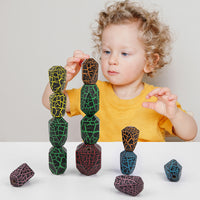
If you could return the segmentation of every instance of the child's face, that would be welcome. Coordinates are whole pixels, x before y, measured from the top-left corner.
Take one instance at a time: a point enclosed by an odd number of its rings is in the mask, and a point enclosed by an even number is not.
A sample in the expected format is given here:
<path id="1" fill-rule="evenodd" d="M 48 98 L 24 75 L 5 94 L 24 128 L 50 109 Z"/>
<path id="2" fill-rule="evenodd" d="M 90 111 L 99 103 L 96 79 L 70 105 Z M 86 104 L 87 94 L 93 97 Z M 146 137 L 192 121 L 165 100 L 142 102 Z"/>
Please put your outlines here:
<path id="1" fill-rule="evenodd" d="M 114 85 L 125 85 L 133 83 L 142 80 L 145 70 L 146 65 L 145 56 L 145 52 L 144 47 L 142 43 L 138 38 L 138 22 L 132 22 L 132 23 L 117 25 L 112 24 L 105 28 L 102 35 L 102 42 L 101 65 L 103 74 L 108 81 Z"/>

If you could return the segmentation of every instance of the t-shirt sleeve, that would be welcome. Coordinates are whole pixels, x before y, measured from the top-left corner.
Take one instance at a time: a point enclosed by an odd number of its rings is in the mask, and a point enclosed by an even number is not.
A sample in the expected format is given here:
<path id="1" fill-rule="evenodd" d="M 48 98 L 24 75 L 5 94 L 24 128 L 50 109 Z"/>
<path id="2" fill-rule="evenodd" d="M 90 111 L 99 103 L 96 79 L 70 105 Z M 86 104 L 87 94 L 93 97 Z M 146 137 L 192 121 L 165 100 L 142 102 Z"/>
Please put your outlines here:
<path id="1" fill-rule="evenodd" d="M 175 136 L 175 134 L 173 132 L 173 126 L 171 122 L 167 117 L 163 116 L 162 116 L 159 122 L 159 126 L 163 133 L 167 132 L 168 133 L 173 136 Z M 182 109 L 181 105 L 177 102 L 177 104 L 176 102 L 178 108 L 180 109 L 184 112 L 186 112 L 186 111 Z"/>
<path id="2" fill-rule="evenodd" d="M 69 98 L 68 101 L 70 101 L 70 111 L 68 112 L 67 113 L 68 116 L 71 117 L 73 116 L 82 114 L 82 112 L 80 108 L 80 94 L 81 88 L 77 89 L 73 89 L 64 91 L 67 93 Z"/>

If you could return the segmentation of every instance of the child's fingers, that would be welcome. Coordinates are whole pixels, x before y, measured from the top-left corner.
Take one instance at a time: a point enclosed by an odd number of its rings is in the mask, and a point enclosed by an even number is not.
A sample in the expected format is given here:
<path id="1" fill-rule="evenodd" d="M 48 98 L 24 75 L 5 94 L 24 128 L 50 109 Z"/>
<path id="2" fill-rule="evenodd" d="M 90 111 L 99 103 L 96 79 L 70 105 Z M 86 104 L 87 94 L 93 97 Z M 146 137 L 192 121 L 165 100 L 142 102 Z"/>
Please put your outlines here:
<path id="1" fill-rule="evenodd" d="M 170 93 L 170 89 L 168 88 L 156 88 L 156 89 L 150 92 L 146 97 L 148 99 L 152 97 L 153 96 L 157 96 L 155 97 L 166 95 L 166 94 L 169 95 Z"/>
<path id="2" fill-rule="evenodd" d="M 168 97 L 169 102 L 170 101 L 177 101 L 177 96 L 172 94 Z"/>
<path id="3" fill-rule="evenodd" d="M 143 102 L 142 105 L 143 107 L 155 110 L 156 103 L 150 102 Z"/>
<path id="4" fill-rule="evenodd" d="M 67 59 L 67 65 L 70 66 L 68 65 L 73 65 L 75 63 L 79 63 L 80 62 L 80 58 L 75 57 L 71 57 Z"/>

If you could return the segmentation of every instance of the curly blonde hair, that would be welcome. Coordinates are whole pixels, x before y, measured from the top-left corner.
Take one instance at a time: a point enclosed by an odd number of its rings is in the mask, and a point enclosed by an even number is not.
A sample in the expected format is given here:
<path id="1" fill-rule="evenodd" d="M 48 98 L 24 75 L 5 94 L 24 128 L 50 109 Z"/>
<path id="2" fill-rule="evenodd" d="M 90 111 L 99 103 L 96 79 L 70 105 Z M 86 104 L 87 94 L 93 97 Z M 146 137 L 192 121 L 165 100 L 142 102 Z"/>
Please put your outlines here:
<path id="1" fill-rule="evenodd" d="M 139 22 L 139 38 L 143 42 L 145 49 L 146 59 L 149 65 L 154 69 L 146 75 L 151 76 L 158 70 L 168 64 L 171 60 L 170 54 L 171 46 L 171 40 L 172 42 L 171 34 L 169 30 L 169 27 L 159 21 L 158 12 L 154 11 L 150 12 L 146 10 L 140 5 L 138 3 L 129 1 L 130 0 L 120 1 L 113 4 L 109 6 L 104 10 L 100 12 L 97 21 L 96 19 L 97 24 L 97 28 L 93 30 L 92 37 L 93 35 L 93 41 L 95 45 L 96 53 L 101 54 L 101 46 L 102 34 L 104 30 L 108 25 L 115 24 L 124 24 L 128 22 Z M 154 61 L 156 60 L 155 56 L 157 53 L 159 56 L 159 61 Z"/>

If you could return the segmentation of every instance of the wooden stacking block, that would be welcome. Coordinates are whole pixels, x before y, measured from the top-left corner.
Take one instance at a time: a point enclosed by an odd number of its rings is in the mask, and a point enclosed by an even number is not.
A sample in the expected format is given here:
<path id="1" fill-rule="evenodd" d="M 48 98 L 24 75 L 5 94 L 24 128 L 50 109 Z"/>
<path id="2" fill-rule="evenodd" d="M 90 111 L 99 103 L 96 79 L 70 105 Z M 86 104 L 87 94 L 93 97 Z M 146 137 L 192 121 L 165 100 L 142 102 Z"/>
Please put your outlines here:
<path id="1" fill-rule="evenodd" d="M 115 177 L 115 181 L 114 184 L 115 188 L 121 192 L 134 196 L 138 195 L 143 189 L 144 187 L 144 183 L 141 177 L 137 176 L 122 175 Z"/>
<path id="2" fill-rule="evenodd" d="M 97 174 L 96 173 L 100 170 L 101 166 L 101 147 L 97 144 L 91 145 L 82 143 L 77 147 L 76 152 L 76 166 L 77 168 L 82 174 L 90 176 L 89 175 Z"/>
<path id="3" fill-rule="evenodd" d="M 122 151 L 120 154 L 120 162 L 121 170 L 122 174 L 126 174 L 127 175 L 131 174 L 134 170 L 136 165 L 137 155 L 133 152 Z"/>
<path id="4" fill-rule="evenodd" d="M 85 144 L 94 144 L 98 141 L 99 137 L 99 121 L 98 116 L 97 118 L 94 114 L 94 116 L 90 117 L 86 115 L 81 121 L 81 136 Z"/>
<path id="5" fill-rule="evenodd" d="M 64 173 L 67 167 L 67 150 L 63 147 L 52 147 L 49 151 L 49 168 L 53 174 L 57 175 L 62 174 Z"/>
<path id="6" fill-rule="evenodd" d="M 66 96 L 64 94 L 60 93 L 54 93 L 50 95 L 49 99 L 50 103 L 50 107 L 51 115 L 54 117 L 63 117 L 65 115 L 66 107 Z"/>
<path id="7" fill-rule="evenodd" d="M 174 182 L 179 181 L 180 177 L 181 177 L 182 167 L 175 159 L 172 159 L 172 160 L 168 162 L 168 163 L 164 165 L 164 169 L 167 177 L 168 179 L 169 180 Z"/>
<path id="8" fill-rule="evenodd" d="M 91 116 L 95 114 L 99 109 L 99 90 L 97 86 L 98 85 L 83 85 L 82 89 L 81 90 L 81 109 L 86 115 Z"/>
<path id="9" fill-rule="evenodd" d="M 82 64 L 82 79 L 84 83 L 85 84 L 89 85 L 93 84 L 97 84 L 96 83 L 98 79 L 98 63 L 92 58 L 88 58 L 90 59 L 85 59 L 83 63 Z"/>
<path id="10" fill-rule="evenodd" d="M 50 119 L 48 123 L 49 133 L 49 138 L 52 145 L 56 147 L 60 147 L 64 145 L 67 139 L 68 131 L 68 123 L 61 117 L 59 118 L 54 118 Z"/>
<path id="11" fill-rule="evenodd" d="M 30 178 L 34 176 L 34 173 L 32 169 L 25 163 L 24 163 L 21 165 L 10 174 L 10 182 L 13 186 L 18 187 L 19 187 L 25 184 Z"/>
<path id="12" fill-rule="evenodd" d="M 48 72 L 49 74 L 49 80 L 50 86 L 53 92 L 55 93 L 59 93 L 63 91 L 66 83 L 66 70 L 61 66 L 54 66 L 50 68 Z"/>
<path id="13" fill-rule="evenodd" d="M 139 131 L 138 129 L 134 127 L 128 126 L 129 127 L 125 127 L 122 131 L 122 139 L 124 147 L 126 151 L 134 151 L 135 148 L 138 140 L 139 135 Z"/>

